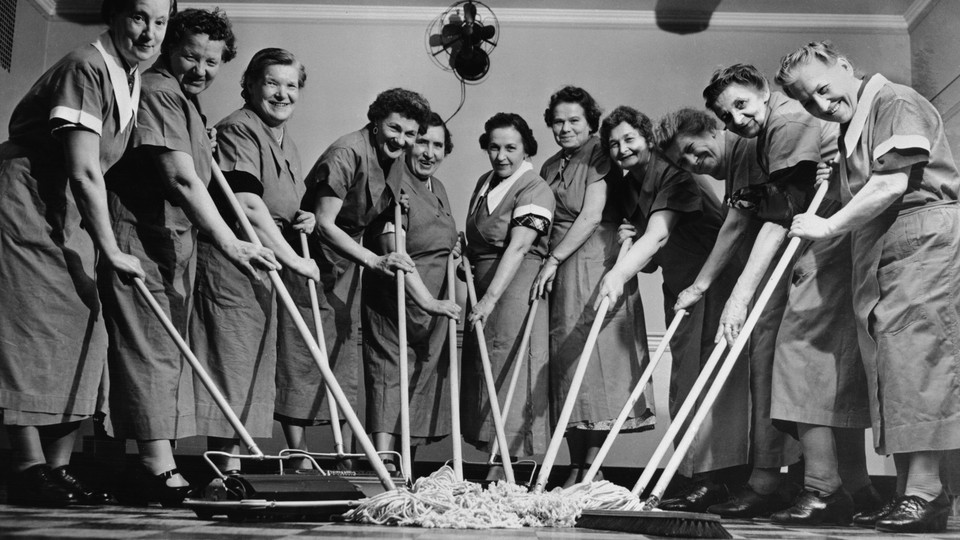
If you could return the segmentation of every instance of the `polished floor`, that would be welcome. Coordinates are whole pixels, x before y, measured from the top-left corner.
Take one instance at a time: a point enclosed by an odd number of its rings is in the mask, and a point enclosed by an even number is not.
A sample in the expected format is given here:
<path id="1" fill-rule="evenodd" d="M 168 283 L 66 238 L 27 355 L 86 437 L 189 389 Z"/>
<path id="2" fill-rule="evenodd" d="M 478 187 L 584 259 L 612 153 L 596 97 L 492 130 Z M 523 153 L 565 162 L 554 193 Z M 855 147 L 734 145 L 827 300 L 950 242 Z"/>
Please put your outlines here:
<path id="1" fill-rule="evenodd" d="M 438 530 L 434 529 L 387 527 L 332 523 L 264 522 L 232 522 L 224 520 L 200 520 L 189 510 L 153 507 L 137 508 L 116 506 L 110 507 L 79 507 L 52 510 L 0 505 L 0 538 L 35 539 L 72 538 L 107 539 L 113 538 L 150 539 L 242 539 L 267 538 L 272 539 L 345 538 L 422 539 L 456 538 L 460 540 L 496 538 L 547 539 L 609 539 L 617 537 L 643 538 L 645 536 L 574 528 L 561 529 Z M 782 527 L 761 521 L 733 521 L 722 523 L 733 538 L 748 539 L 878 538 L 878 534 L 872 530 L 852 528 L 805 528 Z M 930 538 L 960 540 L 960 519 L 952 518 L 947 531 L 936 535 L 891 535 L 897 538 Z"/>

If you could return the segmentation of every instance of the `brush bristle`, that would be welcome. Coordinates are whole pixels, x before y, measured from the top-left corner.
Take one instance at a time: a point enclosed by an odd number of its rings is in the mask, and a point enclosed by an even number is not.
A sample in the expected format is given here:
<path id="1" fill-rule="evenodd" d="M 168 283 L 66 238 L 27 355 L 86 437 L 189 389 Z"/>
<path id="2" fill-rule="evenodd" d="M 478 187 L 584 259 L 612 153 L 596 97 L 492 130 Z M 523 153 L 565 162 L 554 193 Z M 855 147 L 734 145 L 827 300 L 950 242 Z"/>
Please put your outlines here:
<path id="1" fill-rule="evenodd" d="M 722 525 L 718 517 L 712 515 L 682 512 L 642 511 L 585 511 L 577 523 L 577 527 L 624 532 L 656 536 L 682 538 L 711 538 L 728 539 L 733 537 Z"/>

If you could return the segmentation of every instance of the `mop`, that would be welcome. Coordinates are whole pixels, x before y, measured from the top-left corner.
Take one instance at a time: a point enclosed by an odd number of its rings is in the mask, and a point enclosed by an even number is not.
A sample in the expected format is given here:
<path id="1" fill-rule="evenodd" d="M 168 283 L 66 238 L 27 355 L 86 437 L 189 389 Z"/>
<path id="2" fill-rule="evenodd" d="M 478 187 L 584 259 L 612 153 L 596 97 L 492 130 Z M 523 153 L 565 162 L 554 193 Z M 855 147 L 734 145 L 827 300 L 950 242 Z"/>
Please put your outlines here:
<path id="1" fill-rule="evenodd" d="M 745 346 L 765 307 L 776 288 L 780 279 L 792 265 L 793 259 L 801 244 L 801 238 L 792 238 L 788 244 L 758 297 L 739 334 L 735 340 L 676 449 L 664 469 L 659 480 L 644 503 L 642 511 L 585 511 L 578 522 L 579 527 L 688 538 L 732 538 L 720 524 L 718 516 L 684 512 L 666 512 L 656 510 L 669 484 L 680 465 Z M 816 212 L 826 193 L 828 182 L 822 182 L 808 208 L 807 213 Z M 704 378 L 703 385 L 695 385 L 684 404 L 684 409 L 690 401 L 695 402 L 706 385 L 707 375 L 701 374 L 697 382 Z M 724 339 L 715 349 L 710 359 L 721 356 L 725 346 Z M 648 463 L 644 470 L 644 476 L 651 478 L 657 464 Z M 634 495 L 638 494 L 643 487 L 639 481 L 634 488 Z M 662 446 L 672 440 L 668 433 L 661 442 Z M 679 425 L 684 422 L 675 420 L 673 424 Z"/>
<path id="2" fill-rule="evenodd" d="M 460 370 L 457 347 L 457 319 L 448 319 L 448 348 L 449 364 L 448 379 L 450 390 L 452 455 L 452 465 L 455 481 L 464 481 L 463 470 L 462 443 L 460 420 L 460 395 L 459 390 Z M 448 300 L 456 302 L 455 268 L 454 255 L 452 251 L 448 257 L 446 270 L 447 280 L 447 294 Z"/>
<path id="3" fill-rule="evenodd" d="M 300 452 L 271 456 L 256 455 L 252 456 L 236 455 L 223 452 L 207 452 L 204 456 L 217 476 L 212 483 L 202 490 L 202 498 L 187 498 L 183 506 L 193 509 L 201 519 L 224 513 L 233 520 L 248 517 L 285 517 L 290 518 L 307 516 L 327 518 L 357 504 L 357 500 L 385 490 L 396 489 L 393 481 L 332 372 L 327 358 L 310 332 L 294 301 L 276 270 L 270 270 L 268 274 L 278 296 L 294 322 L 331 393 L 376 473 L 377 480 L 359 477 L 349 479 L 328 474 L 306 453 Z M 226 477 L 210 460 L 211 455 L 249 459 L 275 459 L 280 463 L 278 475 L 243 475 Z M 214 178 L 236 215 L 249 241 L 260 248 L 262 244 L 217 164 L 214 160 L 212 166 Z M 313 475 L 295 474 L 283 474 L 282 462 L 295 455 L 302 455 L 310 459 L 320 474 Z M 238 433 L 245 439 L 243 426 L 239 425 Z"/>

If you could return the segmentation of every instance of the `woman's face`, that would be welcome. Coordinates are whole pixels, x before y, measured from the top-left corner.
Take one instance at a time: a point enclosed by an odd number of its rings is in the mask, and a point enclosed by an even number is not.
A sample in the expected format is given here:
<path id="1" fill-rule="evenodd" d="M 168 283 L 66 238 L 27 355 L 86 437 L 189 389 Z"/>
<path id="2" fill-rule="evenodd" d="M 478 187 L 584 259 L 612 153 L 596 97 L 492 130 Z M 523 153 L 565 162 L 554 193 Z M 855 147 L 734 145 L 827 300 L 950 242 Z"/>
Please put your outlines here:
<path id="1" fill-rule="evenodd" d="M 378 153 L 382 158 L 396 159 L 401 156 L 404 150 L 412 144 L 416 137 L 419 129 L 418 122 L 407 118 L 398 113 L 394 112 L 375 124 L 375 142 Z"/>
<path id="2" fill-rule="evenodd" d="M 292 115 L 299 97 L 299 81 L 300 71 L 298 65 L 287 65 L 273 64 L 265 68 L 260 79 L 247 86 L 247 103 L 269 127 L 278 127 L 285 123 Z"/>
<path id="3" fill-rule="evenodd" d="M 185 94 L 196 96 L 208 88 L 215 78 L 221 66 L 225 42 L 220 40 L 211 40 L 207 34 L 193 34 L 188 32 L 179 44 L 169 51 L 169 64 L 171 72 L 180 84 Z"/>
<path id="4" fill-rule="evenodd" d="M 608 141 L 608 149 L 610 157 L 624 170 L 632 170 L 644 166 L 649 162 L 652 143 L 648 142 L 644 136 L 634 127 L 626 122 L 622 122 L 611 131 Z"/>
<path id="5" fill-rule="evenodd" d="M 575 150 L 581 147 L 590 137 L 590 127 L 581 104 L 562 102 L 554 106 L 551 127 L 555 140 L 559 146 L 566 150 Z"/>
<path id="6" fill-rule="evenodd" d="M 691 173 L 711 175 L 716 172 L 720 165 L 723 151 L 720 139 L 723 135 L 718 129 L 709 129 L 698 134 L 681 134 L 677 136 L 673 144 L 667 152 L 667 156 L 683 169 Z"/>
<path id="7" fill-rule="evenodd" d="M 812 60 L 797 68 L 794 73 L 796 80 L 788 86 L 790 92 L 812 116 L 829 122 L 846 123 L 851 120 L 856 109 L 860 80 L 856 78 L 853 68 L 847 61 L 841 58 L 830 67 L 819 60 Z"/>
<path id="8" fill-rule="evenodd" d="M 718 118 L 723 122 L 728 130 L 744 138 L 753 138 L 757 136 L 765 124 L 767 113 L 767 105 L 770 95 L 769 90 L 759 90 L 751 86 L 746 86 L 738 84 L 732 84 L 719 95 L 713 109 Z"/>
<path id="9" fill-rule="evenodd" d="M 445 157 L 445 129 L 441 126 L 430 126 L 424 134 L 418 135 L 408 154 L 408 162 L 412 171 L 420 178 L 425 180 L 433 176 Z"/>
<path id="10" fill-rule="evenodd" d="M 129 8 L 113 15 L 110 28 L 115 47 L 126 62 L 132 66 L 152 58 L 159 50 L 165 34 L 170 13 L 170 0 L 137 0 L 129 3 Z"/>
<path id="11" fill-rule="evenodd" d="M 512 126 L 497 128 L 491 131 L 487 152 L 492 168 L 497 177 L 504 179 L 510 177 L 520 166 L 527 157 L 520 132 Z"/>

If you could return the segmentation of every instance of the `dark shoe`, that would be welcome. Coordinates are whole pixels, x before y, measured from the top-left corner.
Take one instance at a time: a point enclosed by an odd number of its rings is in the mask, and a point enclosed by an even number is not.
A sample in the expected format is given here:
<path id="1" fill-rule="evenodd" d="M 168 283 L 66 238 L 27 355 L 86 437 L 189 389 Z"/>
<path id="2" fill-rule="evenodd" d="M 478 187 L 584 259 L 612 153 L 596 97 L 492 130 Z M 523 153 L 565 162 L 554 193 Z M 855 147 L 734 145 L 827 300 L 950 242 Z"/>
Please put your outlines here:
<path id="1" fill-rule="evenodd" d="M 692 483 L 674 497 L 664 500 L 658 506 L 659 510 L 695 512 L 701 513 L 706 511 L 708 507 L 727 501 L 730 496 L 728 489 L 724 485 L 711 482 L 700 481 Z"/>
<path id="2" fill-rule="evenodd" d="M 180 472 L 175 468 L 166 472 L 154 475 L 142 465 L 138 465 L 135 469 L 125 474 L 121 482 L 121 488 L 118 493 L 118 498 L 122 504 L 142 506 L 152 503 L 159 503 L 165 507 L 181 507 L 183 500 L 191 490 L 190 485 L 174 487 L 167 485 L 167 480 Z"/>
<path id="3" fill-rule="evenodd" d="M 895 532 L 926 533 L 941 532 L 945 530 L 950 512 L 949 498 L 942 492 L 934 501 L 927 501 L 917 496 L 906 496 L 901 498 L 896 506 L 884 517 L 876 522 L 876 530 L 882 532 Z"/>
<path id="4" fill-rule="evenodd" d="M 7 488 L 7 504 L 16 505 L 53 507 L 62 507 L 77 503 L 76 495 L 61 485 L 55 478 L 51 468 L 45 464 L 39 464 L 31 467 L 23 471 L 15 473 L 10 476 Z"/>
<path id="5" fill-rule="evenodd" d="M 757 494 L 749 485 L 744 485 L 731 494 L 730 498 L 727 502 L 713 505 L 707 508 L 707 512 L 729 518 L 744 519 L 750 519 L 760 517 L 766 517 L 775 512 L 782 510 L 791 506 L 791 501 L 779 491 L 766 495 Z"/>
<path id="6" fill-rule="evenodd" d="M 854 506 L 854 510 L 857 514 L 874 512 L 884 506 L 884 500 L 872 484 L 869 484 L 852 493 L 852 497 Z"/>
<path id="7" fill-rule="evenodd" d="M 831 494 L 824 496 L 812 490 L 804 489 L 794 501 L 793 506 L 772 514 L 770 518 L 773 523 L 787 525 L 815 526 L 824 524 L 849 525 L 852 520 L 854 504 L 851 495 L 841 487 Z"/>
<path id="8" fill-rule="evenodd" d="M 875 510 L 871 511 L 860 512 L 854 515 L 853 520 L 853 524 L 860 527 L 874 528 L 879 520 L 883 518 L 899 505 L 899 497 L 890 500 Z"/>
<path id="9" fill-rule="evenodd" d="M 51 477 L 64 488 L 73 493 L 76 498 L 78 504 L 85 505 L 103 505 L 117 503 L 110 493 L 95 489 L 83 483 L 69 471 L 67 466 L 62 466 L 51 470 Z"/>

